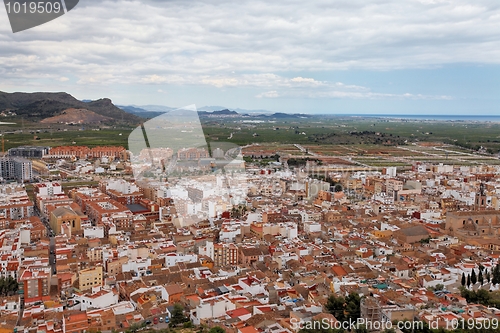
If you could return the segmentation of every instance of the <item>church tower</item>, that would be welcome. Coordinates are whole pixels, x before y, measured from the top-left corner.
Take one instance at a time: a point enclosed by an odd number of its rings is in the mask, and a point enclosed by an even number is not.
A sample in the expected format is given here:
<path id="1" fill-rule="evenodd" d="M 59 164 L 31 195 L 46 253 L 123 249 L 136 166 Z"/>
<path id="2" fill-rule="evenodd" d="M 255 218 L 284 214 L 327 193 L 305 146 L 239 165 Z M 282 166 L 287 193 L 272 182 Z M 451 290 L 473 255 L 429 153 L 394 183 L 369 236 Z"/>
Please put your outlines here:
<path id="1" fill-rule="evenodd" d="M 478 211 L 485 210 L 486 208 L 486 195 L 485 184 L 483 183 L 480 184 L 479 192 L 476 193 L 475 200 L 475 210 Z"/>

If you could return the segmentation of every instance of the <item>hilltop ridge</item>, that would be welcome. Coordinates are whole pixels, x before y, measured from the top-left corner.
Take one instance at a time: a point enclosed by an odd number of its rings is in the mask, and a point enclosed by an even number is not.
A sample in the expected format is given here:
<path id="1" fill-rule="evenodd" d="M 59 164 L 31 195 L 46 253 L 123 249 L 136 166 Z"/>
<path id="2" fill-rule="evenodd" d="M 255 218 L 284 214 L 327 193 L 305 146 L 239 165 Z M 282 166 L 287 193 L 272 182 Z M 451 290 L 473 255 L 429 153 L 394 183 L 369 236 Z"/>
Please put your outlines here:
<path id="1" fill-rule="evenodd" d="M 140 124 L 141 118 L 135 115 L 126 112 L 114 105 L 109 98 L 104 98 L 88 102 L 81 101 L 66 92 L 59 92 L 55 93 L 49 92 L 22 93 L 22 92 L 9 93 L 0 91 L 0 113 L 13 117 L 36 121 L 41 121 L 45 119 L 63 115 L 65 111 L 72 109 L 87 110 L 101 116 L 100 120 L 107 123 L 126 124 Z M 88 118 L 95 118 L 91 113 Z"/>

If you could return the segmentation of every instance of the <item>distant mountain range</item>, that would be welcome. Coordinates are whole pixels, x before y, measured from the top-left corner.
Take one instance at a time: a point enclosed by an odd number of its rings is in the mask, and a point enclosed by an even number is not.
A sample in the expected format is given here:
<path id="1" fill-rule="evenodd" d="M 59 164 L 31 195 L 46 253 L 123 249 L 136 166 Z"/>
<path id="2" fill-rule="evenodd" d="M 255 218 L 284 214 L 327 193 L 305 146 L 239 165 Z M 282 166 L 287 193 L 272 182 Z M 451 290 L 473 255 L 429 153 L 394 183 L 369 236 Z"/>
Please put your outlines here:
<path id="1" fill-rule="evenodd" d="M 119 108 L 126 112 L 137 116 L 143 118 L 153 118 L 162 114 L 169 111 L 171 110 L 159 111 L 153 111 L 145 109 L 141 107 L 133 106 L 128 105 L 128 106 L 117 105 Z"/>
<path id="2" fill-rule="evenodd" d="M 135 113 L 138 112 L 160 112 L 162 113 L 177 109 L 177 107 L 172 107 L 160 105 L 116 105 L 127 112 Z M 271 114 L 274 112 L 267 110 L 253 110 L 243 109 L 239 108 L 233 109 L 223 106 L 204 106 L 198 108 L 197 107 L 198 111 L 203 111 L 210 112 L 224 110 L 230 109 L 229 110 L 235 111 L 240 114 L 256 114 L 254 113 L 263 114 Z"/>
<path id="3" fill-rule="evenodd" d="M 232 110 L 222 106 L 205 106 L 198 109 L 198 114 L 202 117 L 225 117 L 229 116 L 233 117 L 238 116 L 271 118 L 308 118 L 313 116 L 304 114 L 273 113 L 267 110 L 248 110 L 239 108 Z M 152 118 L 175 109 L 177 108 L 157 105 L 143 105 L 145 106 L 129 105 L 125 106 L 121 105 L 119 107 L 125 111 L 144 118 Z"/>
<path id="4" fill-rule="evenodd" d="M 260 109 L 261 110 L 252 110 L 237 108 L 231 110 L 238 112 L 240 114 L 270 114 L 274 113 L 272 111 Z M 231 109 L 226 107 L 220 106 L 205 106 L 200 108 L 199 109 L 199 110 L 208 111 L 215 111 L 227 109 Z"/>
<path id="5" fill-rule="evenodd" d="M 66 92 L 50 93 L 46 92 L 26 93 L 9 93 L 0 91 L 0 114 L 10 117 L 16 117 L 31 121 L 46 123 L 105 124 L 123 124 L 136 125 L 147 119 L 153 118 L 177 108 L 157 105 L 121 105 L 115 106 L 110 99 L 104 98 L 97 100 L 78 100 Z M 198 109 L 199 117 L 246 117 L 266 119 L 301 118 L 307 118 L 312 116 L 303 114 L 272 113 L 266 110 L 253 110 L 237 109 L 233 110 L 220 106 L 206 106 Z"/>
<path id="6" fill-rule="evenodd" d="M 239 113 L 235 111 L 231 111 L 227 109 L 223 109 L 225 110 L 213 111 L 198 111 L 198 114 L 201 116 L 237 116 L 241 115 Z"/>
<path id="7" fill-rule="evenodd" d="M 45 119 L 53 118 L 45 122 L 72 122 L 71 118 L 81 123 L 131 124 L 137 124 L 143 120 L 135 115 L 124 111 L 114 105 L 110 99 L 106 98 L 86 102 L 78 100 L 71 95 L 65 92 L 53 93 L 42 92 L 32 93 L 9 93 L 0 91 L 0 113 L 11 115 L 33 121 L 41 121 Z M 80 119 L 75 119 L 77 114 Z"/>

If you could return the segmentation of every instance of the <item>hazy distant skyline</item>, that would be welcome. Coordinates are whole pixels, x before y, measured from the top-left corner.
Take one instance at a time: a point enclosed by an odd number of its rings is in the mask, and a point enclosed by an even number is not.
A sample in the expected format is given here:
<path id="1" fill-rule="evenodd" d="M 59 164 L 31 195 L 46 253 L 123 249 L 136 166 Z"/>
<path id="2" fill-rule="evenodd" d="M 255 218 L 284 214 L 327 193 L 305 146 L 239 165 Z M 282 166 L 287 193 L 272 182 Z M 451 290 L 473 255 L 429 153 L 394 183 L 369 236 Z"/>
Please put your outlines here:
<path id="1" fill-rule="evenodd" d="M 234 109 L 263 109 L 277 112 L 411 114 L 500 114 L 500 3 L 495 0 L 466 1 L 462 0 L 353 0 L 300 2 L 295 0 L 278 2 L 217 0 L 211 1 L 110 1 L 82 0 L 74 10 L 58 19 L 30 30 L 12 34 L 5 10 L 0 10 L 0 90 L 9 92 L 20 91 L 65 91 L 80 99 L 111 98 L 115 104 L 158 105 L 177 107 L 193 104 L 198 106 L 219 105 Z"/>

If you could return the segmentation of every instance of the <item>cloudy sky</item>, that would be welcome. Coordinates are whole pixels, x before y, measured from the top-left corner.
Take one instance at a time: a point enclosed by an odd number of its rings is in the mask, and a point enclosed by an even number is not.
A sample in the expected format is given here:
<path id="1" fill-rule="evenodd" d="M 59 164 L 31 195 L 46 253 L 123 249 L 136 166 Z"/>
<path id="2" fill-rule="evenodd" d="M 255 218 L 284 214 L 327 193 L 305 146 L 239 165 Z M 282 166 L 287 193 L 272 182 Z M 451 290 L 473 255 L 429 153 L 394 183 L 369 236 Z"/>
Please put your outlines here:
<path id="1" fill-rule="evenodd" d="M 64 16 L 39 27 L 13 34 L 5 10 L 0 10 L 0 91 L 65 91 L 81 99 L 111 98 L 115 104 L 155 104 L 179 107 L 185 105 L 222 105 L 230 108 L 263 109 L 280 112 L 418 114 L 500 114 L 500 2 L 496 0 L 325 0 L 311 1 L 285 0 L 276 1 L 244 0 L 115 1 L 81 0 L 78 6 Z"/>

